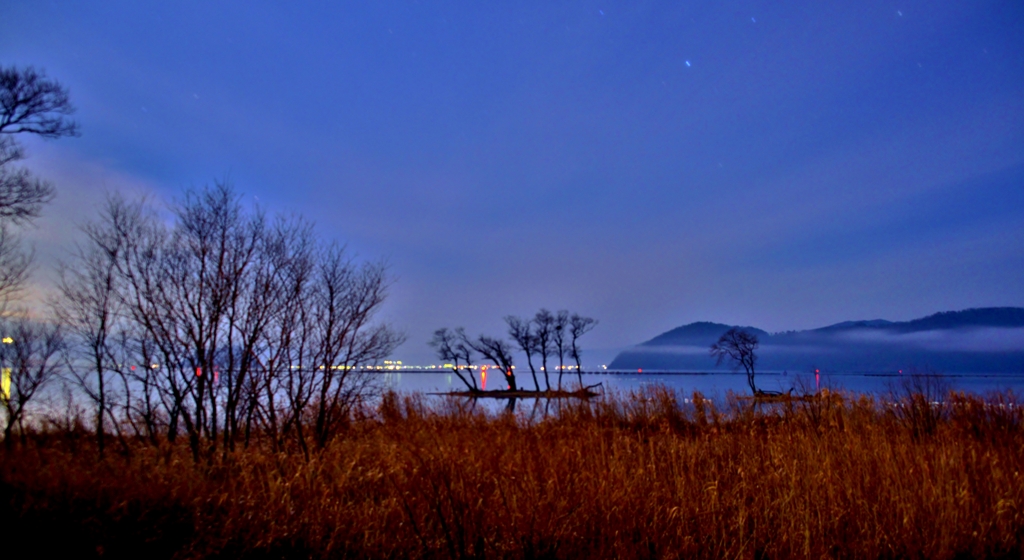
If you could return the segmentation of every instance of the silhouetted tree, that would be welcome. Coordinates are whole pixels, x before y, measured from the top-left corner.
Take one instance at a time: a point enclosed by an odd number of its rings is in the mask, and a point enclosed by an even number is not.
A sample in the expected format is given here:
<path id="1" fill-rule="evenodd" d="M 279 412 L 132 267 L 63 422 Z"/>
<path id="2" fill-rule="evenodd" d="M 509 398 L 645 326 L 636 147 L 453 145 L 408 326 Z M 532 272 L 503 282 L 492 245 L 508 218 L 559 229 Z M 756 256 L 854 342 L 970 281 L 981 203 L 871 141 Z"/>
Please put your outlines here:
<path id="1" fill-rule="evenodd" d="M 479 335 L 476 340 L 467 340 L 467 344 L 476 352 L 491 362 L 502 371 L 506 379 L 508 389 L 514 391 L 518 389 L 513 367 L 512 347 L 504 340 L 483 335 Z"/>
<path id="2" fill-rule="evenodd" d="M 117 264 L 120 257 L 122 238 L 92 223 L 82 228 L 88 240 L 87 244 L 77 247 L 71 262 L 59 265 L 58 297 L 51 303 L 56 317 L 66 328 L 74 343 L 68 345 L 66 361 L 69 373 L 86 395 L 95 405 L 95 428 L 99 452 L 102 457 L 105 447 L 106 419 L 109 415 L 113 427 L 118 425 L 118 420 L 114 417 L 108 388 L 110 375 L 116 371 L 124 377 L 125 356 L 116 352 L 125 346 L 116 344 L 115 331 L 123 315 L 118 297 Z"/>
<path id="3" fill-rule="evenodd" d="M 509 327 L 509 335 L 516 343 L 520 350 L 524 352 L 526 356 L 528 365 L 537 391 L 540 391 L 539 383 L 532 360 L 532 355 L 537 352 L 538 340 L 533 328 L 531 321 L 514 316 L 510 315 L 504 318 Z"/>
<path id="4" fill-rule="evenodd" d="M 39 392 L 57 376 L 60 366 L 60 353 L 64 344 L 63 333 L 58 325 L 38 323 L 34 324 L 23 319 L 0 325 L 3 341 L 0 346 L 0 401 L 6 420 L 4 431 L 5 445 L 10 448 L 15 427 L 19 430 L 23 440 L 25 435 L 24 422 L 26 408 Z"/>
<path id="5" fill-rule="evenodd" d="M 449 364 L 453 372 L 467 387 L 471 391 L 480 391 L 471 368 L 472 364 L 473 350 L 469 344 L 463 328 L 453 330 L 442 328 L 435 331 L 434 336 L 428 344 L 436 350 L 438 358 L 445 364 Z"/>
<path id="6" fill-rule="evenodd" d="M 754 394 L 762 393 L 756 387 L 754 379 L 755 374 L 756 350 L 759 342 L 756 335 L 735 327 L 733 327 L 721 336 L 718 341 L 710 347 L 710 355 L 716 358 L 716 364 L 720 364 L 727 359 L 731 362 L 734 368 L 742 367 L 746 373 L 749 386 Z"/>
<path id="7" fill-rule="evenodd" d="M 575 313 L 573 313 L 569 320 L 570 345 L 571 355 L 575 362 L 580 385 L 581 389 L 583 385 L 582 377 L 581 356 L 581 350 L 578 342 L 579 338 L 594 328 L 598 322 L 596 319 L 581 316 Z"/>
<path id="8" fill-rule="evenodd" d="M 561 390 L 561 377 L 565 369 L 564 359 L 567 352 L 576 360 L 578 372 L 580 368 L 580 353 L 578 339 L 596 325 L 596 320 L 563 311 L 553 314 L 543 307 L 530 321 L 511 315 L 505 317 L 510 339 L 526 354 L 536 391 L 541 392 L 532 358 L 536 353 L 541 356 L 545 370 L 546 392 L 551 390 L 546 373 L 547 358 L 552 355 L 559 356 L 559 390 Z M 474 339 L 469 339 L 462 328 L 451 330 L 443 328 L 435 331 L 433 339 L 427 344 L 436 349 L 438 358 L 450 366 L 471 391 L 479 390 L 470 371 L 468 382 L 461 373 L 471 363 L 473 354 L 478 354 L 503 371 L 510 389 L 518 390 L 513 364 L 512 346 L 505 340 L 482 335 Z M 582 378 L 580 374 L 579 379 L 582 388 Z"/>
<path id="9" fill-rule="evenodd" d="M 385 298 L 389 284 L 384 263 L 355 263 L 337 244 L 319 245 L 307 223 L 297 219 L 268 220 L 261 211 L 244 209 L 231 185 L 223 184 L 189 192 L 172 208 L 173 220 L 160 219 L 145 203 L 111 197 L 99 221 L 89 229 L 89 243 L 65 272 L 58 309 L 86 347 L 99 385 L 110 370 L 125 372 L 117 363 L 136 363 L 145 367 L 125 375 L 140 390 L 134 402 L 127 393 L 118 396 L 137 410 L 149 431 L 162 416 L 168 439 L 173 442 L 183 427 L 195 459 L 220 447 L 227 453 L 240 441 L 248 442 L 254 425 L 263 426 L 278 446 L 290 436 L 308 453 L 307 437 L 323 448 L 377 379 L 363 367 L 385 358 L 405 337 L 373 319 Z M 117 348 L 130 348 L 134 356 L 112 359 L 109 345 L 103 350 L 114 316 L 119 319 Z M 99 423 L 108 400 L 104 390 L 96 393 Z"/>
<path id="10" fill-rule="evenodd" d="M 12 227 L 22 225 L 39 216 L 43 205 L 53 199 L 54 191 L 52 184 L 34 177 L 27 169 L 14 165 L 25 157 L 23 148 L 14 138 L 14 134 L 33 134 L 49 139 L 78 135 L 78 125 L 67 118 L 74 110 L 70 102 L 66 88 L 32 68 L 0 67 L 0 300 L 5 301 L 19 290 L 27 278 L 31 256 L 21 250 L 19 237 L 13 232 Z"/>
<path id="11" fill-rule="evenodd" d="M 568 330 L 569 320 L 569 313 L 565 310 L 559 310 L 556 314 L 554 318 L 552 334 L 552 345 L 554 353 L 558 356 L 559 365 L 558 368 L 558 389 L 562 390 L 562 379 L 564 372 L 564 360 L 566 352 L 569 350 L 569 334 Z"/>
<path id="12" fill-rule="evenodd" d="M 546 390 L 551 390 L 547 362 L 548 358 L 554 354 L 554 330 L 555 316 L 548 310 L 543 308 L 534 315 L 533 321 L 535 337 L 535 352 L 541 356 L 544 375 L 546 386 Z"/>
<path id="13" fill-rule="evenodd" d="M 384 301 L 388 286 L 385 266 L 381 263 L 366 263 L 358 267 L 348 259 L 340 247 L 332 245 L 319 257 L 314 284 L 314 306 L 318 311 L 313 317 L 316 327 L 314 333 L 315 365 L 321 377 L 317 381 L 320 391 L 314 426 L 317 431 L 317 443 L 321 448 L 325 446 L 338 425 L 345 421 L 352 408 L 367 391 L 375 378 L 360 369 L 363 365 L 380 361 L 404 341 L 404 336 L 384 324 L 370 325 L 371 320 Z"/>
<path id="14" fill-rule="evenodd" d="M 249 362 L 241 366 L 249 374 L 236 382 L 237 430 L 244 424 L 244 440 L 247 445 L 256 426 L 261 426 L 276 447 L 283 445 L 285 439 L 294 435 L 304 453 L 308 454 L 303 414 L 314 394 L 315 368 L 309 367 L 312 356 L 312 334 L 315 329 L 311 289 L 316 265 L 316 242 L 310 225 L 298 220 L 278 220 L 270 227 L 254 274 L 233 321 L 241 326 L 240 332 L 252 333 L 234 355 Z"/>

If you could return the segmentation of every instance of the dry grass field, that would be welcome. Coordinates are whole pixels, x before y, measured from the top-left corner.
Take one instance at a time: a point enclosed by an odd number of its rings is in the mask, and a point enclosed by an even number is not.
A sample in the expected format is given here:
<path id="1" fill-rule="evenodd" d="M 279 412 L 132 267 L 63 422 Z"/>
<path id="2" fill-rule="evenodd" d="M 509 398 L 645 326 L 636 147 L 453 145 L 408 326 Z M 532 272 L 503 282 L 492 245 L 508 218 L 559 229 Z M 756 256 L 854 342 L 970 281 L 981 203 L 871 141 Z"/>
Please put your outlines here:
<path id="1" fill-rule="evenodd" d="M 187 446 L 124 441 L 99 459 L 89 432 L 71 427 L 38 432 L 3 453 L 0 487 L 4 549 L 14 554 L 161 558 L 247 557 L 638 558 L 959 558 L 1022 557 L 1024 549 L 1024 412 L 1009 394 L 983 399 L 951 393 L 939 406 L 920 394 L 905 394 L 894 404 L 853 396 L 758 404 L 736 400 L 718 410 L 698 395 L 685 399 L 661 389 L 586 402 L 563 402 L 559 411 L 544 418 L 472 412 L 469 407 L 437 398 L 385 396 L 382 404 L 357 416 L 328 447 L 307 457 L 295 450 L 274 450 L 260 442 L 195 464 Z"/>

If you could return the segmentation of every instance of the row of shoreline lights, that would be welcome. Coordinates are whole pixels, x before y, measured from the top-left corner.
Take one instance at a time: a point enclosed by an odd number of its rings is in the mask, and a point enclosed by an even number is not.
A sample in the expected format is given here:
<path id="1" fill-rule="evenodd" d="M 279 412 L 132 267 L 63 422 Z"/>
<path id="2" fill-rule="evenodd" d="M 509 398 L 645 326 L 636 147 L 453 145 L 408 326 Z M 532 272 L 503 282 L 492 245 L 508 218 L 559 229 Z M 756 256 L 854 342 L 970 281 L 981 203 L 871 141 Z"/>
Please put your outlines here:
<path id="1" fill-rule="evenodd" d="M 415 370 L 438 369 L 449 370 L 455 368 L 454 364 L 448 363 L 439 365 L 433 364 L 425 366 L 421 366 L 403 365 L 403 361 L 398 361 L 384 360 L 383 365 L 371 366 L 364 366 L 364 369 L 377 370 L 391 370 L 410 369 Z M 458 365 L 459 370 L 494 369 L 494 366 L 482 365 Z M 551 370 L 558 371 L 574 371 L 579 368 L 574 365 L 564 365 L 562 366 L 553 366 Z M 539 367 L 538 371 L 545 371 L 545 367 Z M 513 365 L 511 369 L 516 369 L 518 366 Z M 607 369 L 603 364 L 602 368 Z"/>
<path id="2" fill-rule="evenodd" d="M 390 371 L 406 369 L 413 370 L 437 369 L 448 370 L 456 367 L 452 364 L 420 366 L 406 366 L 399 360 L 384 360 L 383 365 L 371 366 L 363 366 L 362 370 L 381 371 Z M 0 399 L 6 402 L 10 398 L 11 368 L 1 368 L 0 373 Z M 493 368 L 486 365 L 461 365 L 456 369 L 465 370 L 478 370 L 486 371 Z M 554 366 L 553 370 L 572 371 L 579 368 L 573 365 Z M 0 339 L 3 344 L 13 344 L 13 338 L 8 336 Z M 160 369 L 160 364 L 152 363 L 150 369 Z M 351 369 L 351 366 L 335 366 L 334 369 Z M 201 375 L 201 369 L 197 368 L 197 376 Z M 540 367 L 540 371 L 545 371 L 545 367 Z M 512 369 L 517 368 L 513 364 Z M 299 366 L 291 366 L 295 369 Z M 322 365 L 319 369 L 325 369 Z M 606 366 L 601 366 L 606 370 Z M 135 366 L 130 367 L 134 370 Z"/>
<path id="3" fill-rule="evenodd" d="M 360 366 L 359 369 L 373 371 L 415 370 L 419 371 L 426 370 L 449 370 L 455 367 L 453 364 L 445 364 L 439 365 L 433 364 L 425 366 L 403 365 L 401 361 L 385 361 L 383 365 L 368 365 Z M 461 370 L 494 369 L 494 366 L 482 365 L 459 365 L 457 369 Z M 553 367 L 553 371 L 574 371 L 579 368 L 574 365 L 563 365 L 560 369 L 558 366 Z M 353 369 L 353 366 L 343 365 L 338 365 L 331 368 L 337 370 L 348 370 Z M 151 369 L 159 369 L 160 365 L 155 363 L 150 365 Z M 299 366 L 292 365 L 290 369 L 299 369 Z M 326 369 L 323 365 L 316 368 L 322 370 Z M 602 364 L 601 368 L 606 370 L 607 366 Z M 539 371 L 545 371 L 545 368 L 539 367 Z M 518 366 L 513 365 L 511 369 L 516 369 Z"/>

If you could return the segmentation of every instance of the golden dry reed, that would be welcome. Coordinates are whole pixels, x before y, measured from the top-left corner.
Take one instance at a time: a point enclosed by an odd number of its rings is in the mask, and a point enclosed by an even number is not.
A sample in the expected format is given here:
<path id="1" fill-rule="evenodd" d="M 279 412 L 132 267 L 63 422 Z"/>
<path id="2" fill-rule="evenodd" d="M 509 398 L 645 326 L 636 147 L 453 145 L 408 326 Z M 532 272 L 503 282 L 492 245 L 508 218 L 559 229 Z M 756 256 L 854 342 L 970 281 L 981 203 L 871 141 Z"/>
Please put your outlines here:
<path id="1" fill-rule="evenodd" d="M 953 393 L 937 404 L 917 394 L 892 402 L 832 395 L 768 404 L 734 400 L 720 411 L 698 395 L 684 400 L 663 388 L 583 402 L 549 403 L 549 415 L 480 414 L 464 403 L 387 395 L 377 407 L 359 416 L 325 449 L 306 459 L 301 452 L 272 451 L 261 443 L 195 465 L 186 445 L 153 447 L 140 442 L 99 460 L 88 436 L 69 429 L 38 433 L 3 455 L 0 494 L 5 550 L 87 557 L 190 557 L 693 558 L 886 558 L 1021 557 L 1024 546 L 1024 413 L 1010 394 L 983 399 Z"/>

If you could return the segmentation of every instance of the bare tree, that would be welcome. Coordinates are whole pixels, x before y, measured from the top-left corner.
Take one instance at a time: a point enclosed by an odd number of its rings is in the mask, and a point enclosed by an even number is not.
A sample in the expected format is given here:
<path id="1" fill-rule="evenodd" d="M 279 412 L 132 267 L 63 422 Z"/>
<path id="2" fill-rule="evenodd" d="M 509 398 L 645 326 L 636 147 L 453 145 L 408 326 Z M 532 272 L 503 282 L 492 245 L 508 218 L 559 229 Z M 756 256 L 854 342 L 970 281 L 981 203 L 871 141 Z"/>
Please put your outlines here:
<path id="1" fill-rule="evenodd" d="M 516 343 L 521 351 L 525 353 L 530 371 L 535 384 L 536 391 L 540 392 L 539 382 L 536 374 L 535 367 L 532 361 L 533 354 L 537 352 L 538 340 L 536 335 L 533 329 L 532 322 L 515 316 L 509 315 L 504 318 L 509 328 L 509 335 Z"/>
<path id="2" fill-rule="evenodd" d="M 3 408 L 6 422 L 4 430 L 5 445 L 9 448 L 13 445 L 12 435 L 16 426 L 24 441 L 25 433 L 24 420 L 27 406 L 39 392 L 57 376 L 60 366 L 60 353 L 64 343 L 63 334 L 59 326 L 48 324 L 34 324 L 22 319 L 12 323 L 5 323 L 0 329 L 3 335 L 3 342 L 0 346 L 0 374 L 2 378 L 0 385 L 0 404 Z"/>
<path id="3" fill-rule="evenodd" d="M 555 318 L 549 310 L 543 308 L 535 314 L 533 319 L 535 338 L 535 349 L 542 359 L 542 370 L 544 374 L 546 386 L 546 390 L 551 391 L 547 362 L 548 358 L 554 354 L 554 328 Z"/>
<path id="4" fill-rule="evenodd" d="M 207 441 L 211 452 L 216 449 L 220 425 L 220 371 L 230 340 L 229 316 L 239 297 L 240 288 L 254 258 L 264 223 L 262 214 L 246 215 L 230 185 L 222 183 L 201 191 L 188 191 L 182 201 L 172 208 L 176 221 L 168 232 L 161 223 L 151 219 L 141 227 L 142 247 L 127 253 L 128 306 L 133 317 L 143 328 L 145 338 L 152 341 L 160 355 L 164 394 L 169 400 L 172 433 L 176 432 L 178 418 L 183 422 L 195 458 L 199 458 L 201 441 Z"/>
<path id="5" fill-rule="evenodd" d="M 355 266 L 340 247 L 331 246 L 321 256 L 316 274 L 314 305 L 317 310 L 314 320 L 317 327 L 314 344 L 314 364 L 320 372 L 319 387 L 315 425 L 318 446 L 324 447 L 338 422 L 344 422 L 351 408 L 371 386 L 375 378 L 360 370 L 365 365 L 379 362 L 404 341 L 405 337 L 385 324 L 370 325 L 372 318 L 383 302 L 389 285 L 384 263 L 366 263 L 361 266 Z"/>
<path id="6" fill-rule="evenodd" d="M 272 381 L 266 368 L 268 362 L 280 367 L 281 344 L 287 342 L 275 337 L 267 337 L 268 330 L 280 324 L 276 318 L 291 311 L 286 307 L 298 303 L 302 288 L 307 291 L 315 242 L 310 225 L 300 220 L 279 219 L 267 224 L 258 212 L 252 253 L 227 299 L 225 339 L 219 350 L 215 374 L 224 392 L 223 444 L 225 450 L 233 449 L 243 429 L 248 431 L 262 396 L 272 399 L 277 395 L 263 392 L 265 384 Z M 295 286 L 296 278 L 307 284 Z M 267 414 L 275 414 L 276 410 L 264 409 Z"/>
<path id="7" fill-rule="evenodd" d="M 69 372 L 86 395 L 95 404 L 95 427 L 99 454 L 104 454 L 106 435 L 106 417 L 116 426 L 117 422 L 113 415 L 109 376 L 116 371 L 124 377 L 124 357 L 114 352 L 125 347 L 111 343 L 121 315 L 118 296 L 117 277 L 117 262 L 120 257 L 122 239 L 101 227 L 91 224 L 82 228 L 89 242 L 77 248 L 70 262 L 59 265 L 58 297 L 51 302 L 55 315 L 78 344 L 69 344 L 65 362 Z"/>
<path id="8" fill-rule="evenodd" d="M 723 334 L 710 348 L 710 355 L 716 358 L 716 364 L 720 364 L 727 359 L 731 362 L 734 368 L 742 367 L 746 373 L 749 386 L 754 394 L 763 393 L 757 389 L 754 381 L 756 357 L 755 351 L 759 342 L 755 334 L 733 327 Z"/>
<path id="9" fill-rule="evenodd" d="M 434 336 L 428 344 L 436 350 L 438 358 L 445 364 L 450 364 L 450 368 L 469 390 L 475 392 L 480 390 L 471 368 L 472 364 L 473 350 L 468 342 L 463 327 L 452 330 L 442 328 L 435 331 Z M 462 376 L 465 370 L 466 377 Z"/>
<path id="10" fill-rule="evenodd" d="M 113 291 L 118 325 L 117 348 L 130 348 L 138 369 L 118 370 L 126 380 L 119 402 L 128 404 L 147 434 L 161 424 L 172 443 L 184 431 L 195 459 L 233 450 L 238 440 L 248 442 L 255 426 L 262 426 L 278 446 L 293 437 L 308 455 L 308 437 L 321 448 L 346 421 L 353 407 L 373 388 L 376 378 L 363 367 L 380 361 L 405 339 L 401 334 L 373 319 L 385 299 L 389 282 L 385 263 L 355 263 L 339 245 L 320 246 L 309 224 L 297 219 L 268 220 L 261 211 L 244 208 L 232 187 L 224 183 L 188 192 L 172 209 L 170 220 L 158 216 L 145 202 L 128 202 L 114 195 L 89 236 L 95 256 L 84 251 L 75 271 L 65 271 L 64 320 L 81 326 L 79 339 L 100 342 L 106 309 L 97 295 Z M 107 359 L 107 365 L 94 367 L 98 376 L 129 358 Z M 89 305 L 74 307 L 73 301 L 86 301 Z"/>
<path id="11" fill-rule="evenodd" d="M 594 327 L 596 320 L 579 316 L 564 310 L 554 314 L 543 308 L 532 319 L 528 320 L 511 315 L 505 317 L 511 339 L 526 355 L 536 391 L 541 394 L 539 382 L 532 359 L 534 354 L 540 354 L 545 372 L 546 391 L 551 392 L 547 369 L 547 358 L 557 354 L 559 362 L 558 390 L 562 388 L 562 377 L 566 368 L 565 359 L 567 352 L 576 360 L 578 373 L 580 368 L 580 352 L 577 339 Z M 460 370 L 464 365 L 468 365 L 474 354 L 480 355 L 503 371 L 510 390 L 517 390 L 517 382 L 514 373 L 512 346 L 505 340 L 482 335 L 474 339 L 469 339 L 462 328 L 453 331 L 443 328 L 436 331 L 429 345 L 436 349 L 441 360 L 452 365 L 454 371 L 472 392 L 477 390 L 475 380 L 470 373 L 471 384 L 462 377 Z M 578 376 L 582 388 L 582 375 Z"/>
<path id="12" fill-rule="evenodd" d="M 467 340 L 467 344 L 476 352 L 491 362 L 502 371 L 506 379 L 507 385 L 509 390 L 514 391 L 518 390 L 516 379 L 514 373 L 512 351 L 511 347 L 505 340 L 491 337 L 484 335 L 480 335 L 474 340 Z"/>
<path id="13" fill-rule="evenodd" d="M 145 200 L 129 201 L 116 194 L 108 197 L 106 205 L 95 225 L 120 246 L 117 261 L 118 298 L 131 329 L 131 335 L 138 351 L 140 366 L 132 377 L 142 385 L 142 410 L 149 428 L 157 428 L 155 418 L 162 417 L 162 427 L 168 440 L 174 444 L 184 423 L 187 433 L 193 432 L 192 416 L 188 413 L 188 399 L 195 377 L 185 370 L 189 349 L 182 337 L 174 311 L 178 301 L 171 273 L 173 268 L 170 235 L 167 227 Z"/>
<path id="14" fill-rule="evenodd" d="M 581 389 L 583 386 L 581 360 L 581 350 L 578 342 L 579 338 L 593 329 L 599 322 L 595 319 L 581 316 L 575 313 L 573 313 L 569 320 L 570 344 L 571 355 L 575 363 Z"/>
<path id="15" fill-rule="evenodd" d="M 189 435 L 194 453 L 198 454 L 199 439 L 188 402 L 198 371 L 189 361 L 193 354 L 186 337 L 187 314 L 178 307 L 187 304 L 185 292 L 193 291 L 181 281 L 190 278 L 187 260 L 173 245 L 169 227 L 144 200 L 128 201 L 118 195 L 111 195 L 98 225 L 121 246 L 117 262 L 118 280 L 120 284 L 119 299 L 125 311 L 126 319 L 133 325 L 141 352 L 146 358 L 143 364 L 152 368 L 146 381 L 151 381 L 156 402 L 166 420 L 165 433 L 171 443 L 175 442 L 183 426 Z M 200 289 L 195 289 L 193 298 L 202 295 Z"/>
<path id="16" fill-rule="evenodd" d="M 111 424 L 121 440 L 122 448 L 127 450 L 118 419 L 132 427 L 134 437 L 143 437 L 153 443 L 157 443 L 161 431 L 165 426 L 164 418 L 159 409 L 157 398 L 158 376 L 153 367 L 154 363 L 151 350 L 152 345 L 136 330 L 138 326 L 119 320 L 119 327 L 107 336 L 108 363 L 113 374 L 113 379 L 118 382 L 119 394 L 115 393 L 116 402 L 109 408 L 111 416 Z M 120 417 L 113 412 L 118 405 L 122 411 Z"/>
<path id="17" fill-rule="evenodd" d="M 15 166 L 15 162 L 24 158 L 23 149 L 10 135 L 0 132 L 0 304 L 5 303 L 17 294 L 27 279 L 33 256 L 22 249 L 20 236 L 16 232 L 17 226 L 22 226 L 39 216 L 43 205 L 54 198 L 54 188 L 48 183 L 33 177 L 27 169 Z M 4 92 L 0 88 L 0 100 Z"/>
<path id="18" fill-rule="evenodd" d="M 245 297 L 253 308 L 247 323 L 254 326 L 266 321 L 259 329 L 245 328 L 255 337 L 247 339 L 245 354 L 252 363 L 244 368 L 250 372 L 245 396 L 240 395 L 243 408 L 245 443 L 249 441 L 254 423 L 260 423 L 279 446 L 293 429 L 304 454 L 308 452 L 301 415 L 312 397 L 311 388 L 314 376 L 308 363 L 311 358 L 311 287 L 315 263 L 316 242 L 311 226 L 302 222 L 278 220 L 268 233 L 252 287 L 252 293 Z M 278 406 L 279 398 L 285 402 Z"/>
<path id="19" fill-rule="evenodd" d="M 5 302 L 18 291 L 27 278 L 32 255 L 22 252 L 19 238 L 13 230 L 13 226 L 21 226 L 39 216 L 43 205 L 54 198 L 54 189 L 51 183 L 35 178 L 27 169 L 14 165 L 25 157 L 24 150 L 14 138 L 14 134 L 33 134 L 50 139 L 78 135 L 78 125 L 67 117 L 75 110 L 70 103 L 66 88 L 31 67 L 20 70 L 14 67 L 0 67 L 0 301 Z"/>
<path id="20" fill-rule="evenodd" d="M 156 442 L 157 430 L 166 427 L 168 415 L 159 411 L 164 396 L 160 390 L 161 362 L 155 345 L 140 322 L 133 320 L 132 282 L 138 282 L 138 273 L 152 268 L 160 236 L 153 216 L 145 211 L 144 202 L 130 203 L 117 194 L 110 194 L 98 219 L 83 226 L 86 237 L 86 244 L 77 247 L 70 261 L 61 265 L 57 297 L 50 301 L 56 316 L 71 336 L 66 360 L 71 374 L 96 406 L 97 437 L 101 447 L 104 436 L 103 413 L 105 409 L 115 430 L 121 424 L 114 419 L 113 403 L 108 398 L 109 376 L 119 381 L 119 400 L 124 414 L 118 418 L 135 427 L 135 433 Z"/>
<path id="21" fill-rule="evenodd" d="M 313 286 L 316 263 L 315 239 L 294 231 L 279 249 L 287 254 L 282 257 L 283 272 L 281 280 L 278 311 L 272 315 L 256 352 L 259 364 L 254 373 L 252 386 L 254 394 L 248 399 L 245 415 L 245 441 L 249 442 L 254 425 L 261 425 L 277 447 L 288 439 L 294 438 L 305 455 L 309 455 L 306 426 L 306 413 L 316 393 L 315 384 L 319 374 L 313 366 L 314 354 L 315 313 L 313 309 Z"/>
<path id="22" fill-rule="evenodd" d="M 566 352 L 569 350 L 568 335 L 569 313 L 565 310 L 561 310 L 556 313 L 553 324 L 552 339 L 552 345 L 554 353 L 558 356 L 559 366 L 558 385 L 558 389 L 562 390 L 562 379 L 565 369 L 564 360 Z"/>

